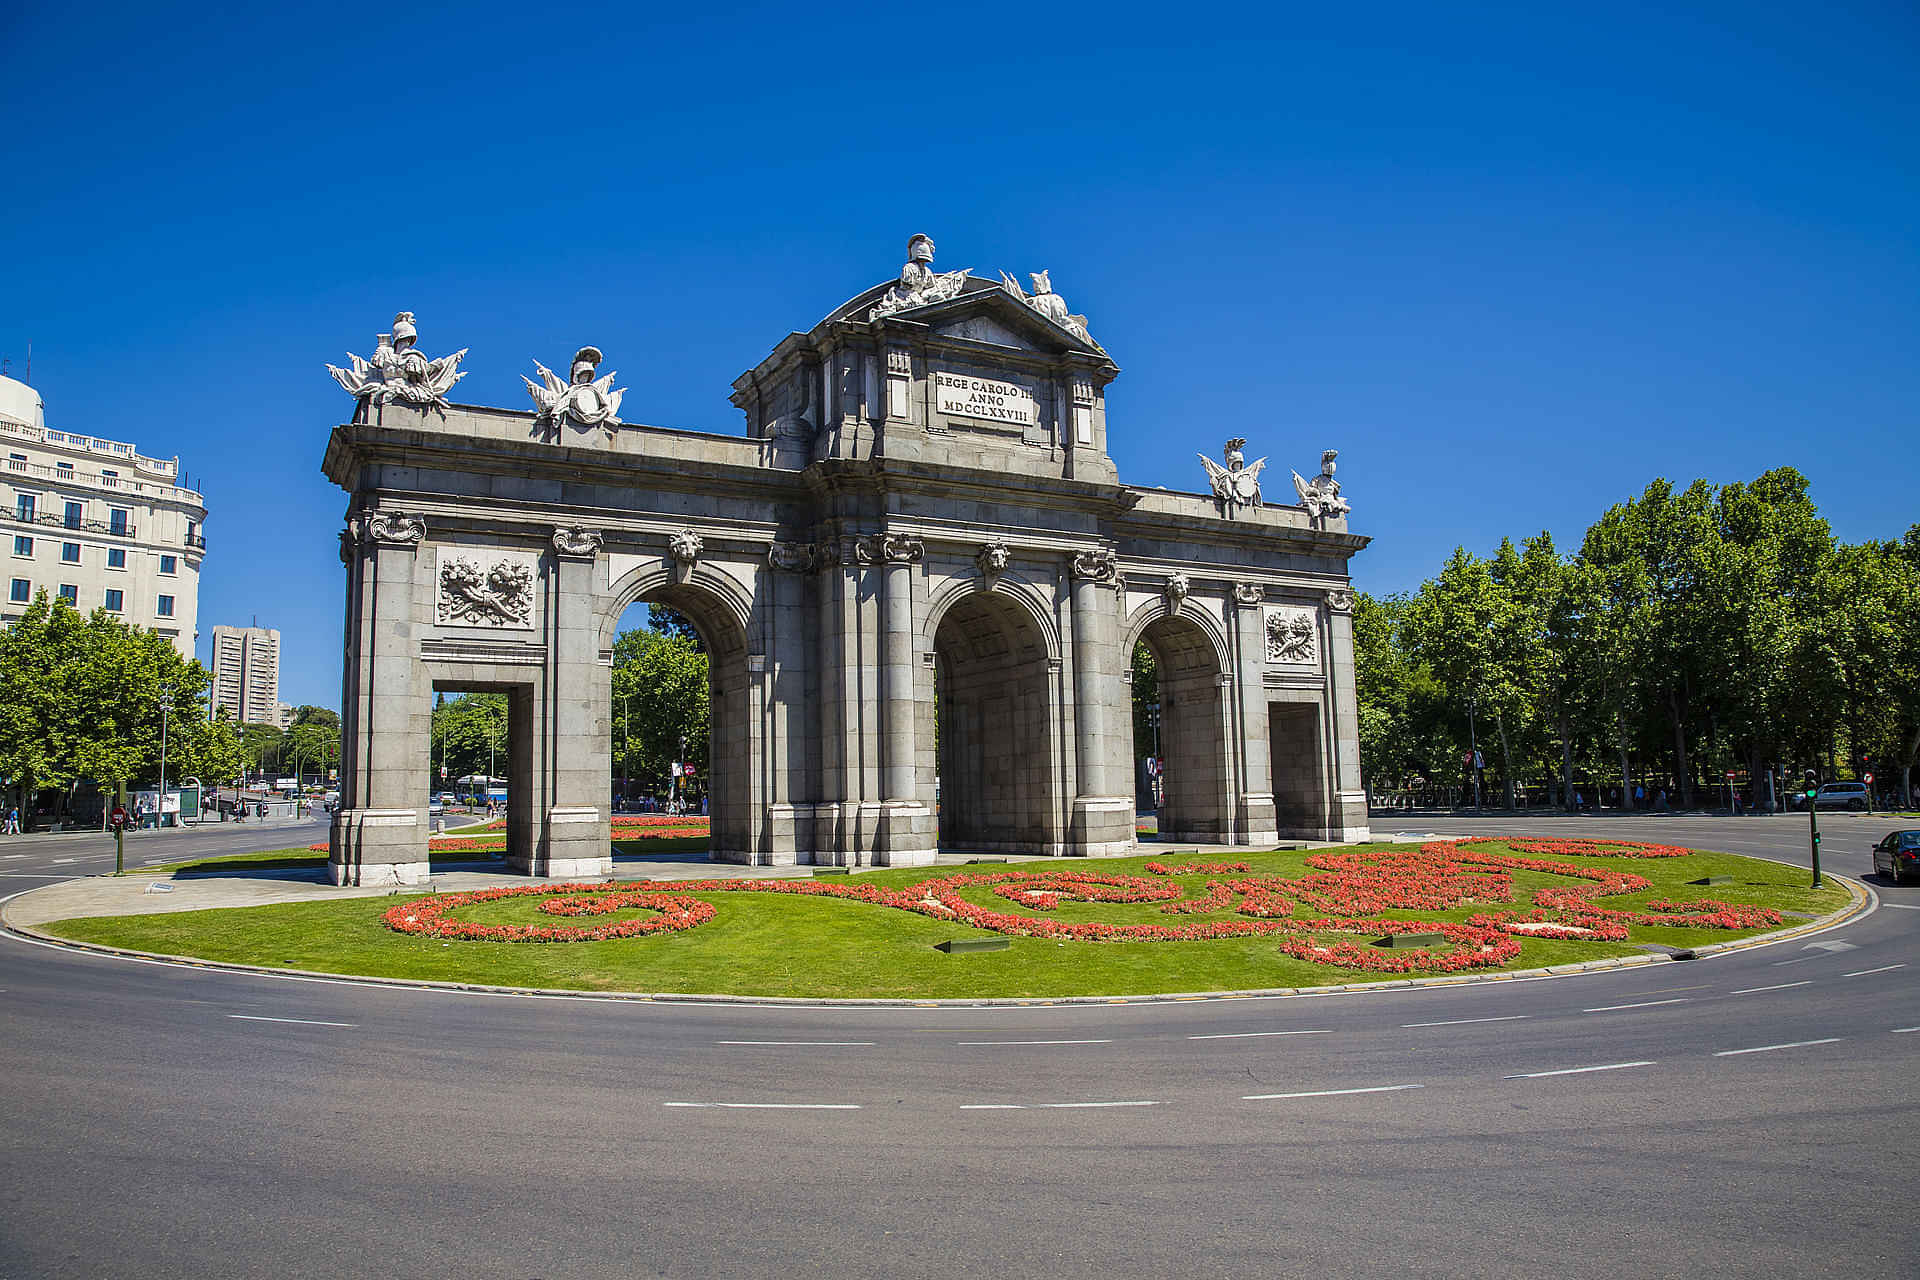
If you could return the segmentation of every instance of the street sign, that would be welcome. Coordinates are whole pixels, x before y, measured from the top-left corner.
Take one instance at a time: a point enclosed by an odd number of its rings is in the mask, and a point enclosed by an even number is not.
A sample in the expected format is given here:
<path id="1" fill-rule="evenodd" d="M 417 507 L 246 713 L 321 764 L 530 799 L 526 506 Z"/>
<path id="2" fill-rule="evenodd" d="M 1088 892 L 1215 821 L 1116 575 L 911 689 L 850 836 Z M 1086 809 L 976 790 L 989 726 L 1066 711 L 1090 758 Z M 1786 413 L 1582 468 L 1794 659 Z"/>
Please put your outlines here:
<path id="1" fill-rule="evenodd" d="M 690 763 L 686 763 L 683 767 L 683 773 L 685 777 L 691 778 L 696 775 L 696 769 L 694 764 Z"/>
<path id="2" fill-rule="evenodd" d="M 1475 751 L 1472 754 L 1472 766 L 1477 769 L 1484 768 L 1484 758 L 1482 753 Z"/>
<path id="3" fill-rule="evenodd" d="M 1735 771 L 1730 769 L 1725 772 L 1725 777 L 1727 781 L 1731 782 L 1735 780 Z"/>
<path id="4" fill-rule="evenodd" d="M 115 826 L 123 826 L 127 823 L 129 815 L 124 807 L 117 806 L 111 811 L 110 819 Z"/>
<path id="5" fill-rule="evenodd" d="M 1872 784 L 1874 780 L 1874 775 L 1870 773 L 1863 774 L 1863 782 L 1867 784 Z"/>
<path id="6" fill-rule="evenodd" d="M 1468 767 L 1472 767 L 1474 762 L 1474 752 L 1463 753 L 1463 766 Z"/>

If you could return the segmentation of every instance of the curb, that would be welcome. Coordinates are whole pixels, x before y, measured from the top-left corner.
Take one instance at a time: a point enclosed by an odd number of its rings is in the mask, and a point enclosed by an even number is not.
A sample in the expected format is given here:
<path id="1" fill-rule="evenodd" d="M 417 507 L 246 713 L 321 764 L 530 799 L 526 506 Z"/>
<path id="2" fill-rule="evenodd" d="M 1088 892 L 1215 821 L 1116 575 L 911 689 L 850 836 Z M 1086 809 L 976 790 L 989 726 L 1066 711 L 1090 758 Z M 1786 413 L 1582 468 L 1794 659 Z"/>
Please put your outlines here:
<path id="1" fill-rule="evenodd" d="M 1310 987 L 1113 996 L 1089 995 L 1042 998 L 981 998 L 952 1000 L 762 996 L 682 993 L 607 992 L 402 979 L 225 962 L 73 941 L 30 926 L 6 923 L 4 905 L 0 903 L 0 931 L 39 945 L 131 960 L 214 971 L 362 985 L 535 998 L 652 1003 L 848 1008 L 976 1008 L 1081 1005 L 1121 1005 L 1316 996 L 1545 979 L 1682 961 L 1681 956 L 1648 954 L 1618 957 L 1525 970 L 1396 979 Z M 1870 888 L 1846 876 L 1829 875 L 1849 892 L 1849 904 L 1824 917 L 1765 934 L 1691 949 L 1691 957 L 1696 959 L 1790 941 L 1845 924 L 1877 906 L 1878 897 Z"/>

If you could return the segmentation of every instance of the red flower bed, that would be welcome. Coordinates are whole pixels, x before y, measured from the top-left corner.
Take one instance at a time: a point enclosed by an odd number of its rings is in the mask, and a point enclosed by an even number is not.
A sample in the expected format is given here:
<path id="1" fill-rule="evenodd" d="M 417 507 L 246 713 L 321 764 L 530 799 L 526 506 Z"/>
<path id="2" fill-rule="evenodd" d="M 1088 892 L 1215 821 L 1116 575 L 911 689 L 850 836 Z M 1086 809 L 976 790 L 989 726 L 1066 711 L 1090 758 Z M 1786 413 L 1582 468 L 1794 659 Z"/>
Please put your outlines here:
<path id="1" fill-rule="evenodd" d="M 389 909 L 384 919 L 398 931 L 447 938 L 510 941 L 598 940 L 690 929 L 713 918 L 713 905 L 684 895 L 704 893 L 774 893 L 864 902 L 1014 936 L 1080 941 L 1192 941 L 1274 935 L 1284 953 L 1311 962 L 1374 972 L 1457 971 L 1503 964 L 1519 955 L 1522 937 L 1623 941 L 1631 924 L 1740 930 L 1780 923 L 1778 911 L 1711 900 L 1650 902 L 1646 911 L 1607 910 L 1592 899 L 1638 891 L 1650 883 L 1643 877 L 1601 866 L 1491 853 L 1492 838 L 1430 841 L 1415 850 L 1323 851 L 1305 859 L 1316 872 L 1293 879 L 1265 875 L 1207 882 L 1203 894 L 1188 898 L 1168 875 L 1249 871 L 1246 864 L 1147 865 L 1156 878 L 1076 870 L 956 872 L 900 889 L 859 882 L 701 880 L 697 881 L 514 886 L 426 898 Z M 1063 901 L 1163 904 L 1163 913 L 1199 915 L 1232 910 L 1244 919 L 1206 920 L 1179 925 L 1067 922 L 980 905 L 964 894 L 981 888 L 1029 912 L 1050 913 Z M 516 896 L 539 896 L 544 914 L 583 917 L 639 909 L 656 913 L 646 917 L 588 927 L 484 926 L 445 918 L 458 907 Z M 1464 923 L 1385 919 L 1379 910 L 1447 910 L 1468 902 L 1510 902 L 1513 870 L 1541 872 L 1585 882 L 1535 891 L 1532 911 L 1480 912 Z M 1528 840 L 1528 852 L 1588 858 L 1675 857 L 1674 847 L 1576 840 Z M 1444 936 L 1446 948 L 1384 949 L 1333 935 L 1384 936 L 1432 932 Z M 1319 914 L 1296 919 L 1302 908 Z"/>

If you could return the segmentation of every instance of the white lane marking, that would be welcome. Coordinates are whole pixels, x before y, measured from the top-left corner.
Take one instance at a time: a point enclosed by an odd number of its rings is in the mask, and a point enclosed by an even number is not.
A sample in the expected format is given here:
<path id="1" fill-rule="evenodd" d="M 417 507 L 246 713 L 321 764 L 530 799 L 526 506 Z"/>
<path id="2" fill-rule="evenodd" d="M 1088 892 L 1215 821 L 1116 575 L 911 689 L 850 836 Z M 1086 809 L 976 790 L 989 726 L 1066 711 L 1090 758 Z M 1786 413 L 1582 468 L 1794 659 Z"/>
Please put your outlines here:
<path id="1" fill-rule="evenodd" d="M 229 1019 L 256 1021 L 274 1023 L 350 1028 L 357 1026 L 357 1024 L 343 1022 L 250 1015 L 228 1014 Z"/>
<path id="2" fill-rule="evenodd" d="M 822 1041 L 731 1040 L 715 1041 L 716 1045 L 779 1047 L 873 1047 L 876 1042 Z"/>
<path id="3" fill-rule="evenodd" d="M 1731 994 L 1748 994 L 1787 989 L 1804 985 L 1811 985 L 1812 980 L 1803 980 L 1798 982 L 1779 984 L 1754 988 L 1734 990 Z"/>
<path id="4" fill-rule="evenodd" d="M 962 1104 L 958 1109 L 965 1110 L 1022 1110 L 1027 1108 L 1024 1104 Z"/>
<path id="5" fill-rule="evenodd" d="M 1312 1029 L 1305 1030 L 1269 1031 L 1245 1033 L 1221 1033 L 1194 1035 L 1187 1036 L 1188 1040 L 1220 1040 L 1227 1039 L 1280 1037 L 1302 1035 L 1331 1034 L 1330 1029 Z"/>
<path id="6" fill-rule="evenodd" d="M 1634 1061 L 1620 1063 L 1507 1075 L 1501 1078 L 1508 1080 L 1540 1078 L 1635 1068 L 1655 1065 L 1654 1061 Z"/>
<path id="7" fill-rule="evenodd" d="M 1792 1042 L 1717 1052 L 1712 1056 L 1735 1056 L 1763 1052 L 1836 1043 L 1844 1038 L 1833 1037 L 1799 1042 Z"/>
<path id="8" fill-rule="evenodd" d="M 63 865 L 76 863 L 80 859 L 73 857 L 66 857 L 62 858 L 55 858 L 50 860 L 53 865 Z"/>
<path id="9" fill-rule="evenodd" d="M 668 1101 L 661 1105 L 670 1108 L 708 1109 L 762 1109 L 785 1110 L 861 1110 L 860 1104 L 785 1103 L 733 1102 L 702 1102 Z"/>
<path id="10" fill-rule="evenodd" d="M 1459 1020 L 1402 1024 L 1402 1029 L 1455 1026 L 1528 1019 L 1531 1015 L 1505 1015 L 1507 1016 L 1489 1017 Z"/>
<path id="11" fill-rule="evenodd" d="M 1920 1026 L 1892 1029 L 1891 1034 L 1904 1034 L 1920 1032 Z"/>
<path id="12" fill-rule="evenodd" d="M 1403 1084 L 1399 1085 L 1325 1090 L 1242 1096 L 1241 1100 L 1286 1100 L 1293 1099 L 1382 1093 L 1418 1089 L 1425 1086 L 1418 1084 Z"/>
<path id="13" fill-rule="evenodd" d="M 1147 1107 L 1161 1104 L 1157 1101 L 1141 1100 L 1128 1100 L 1124 1101 L 1103 1101 L 1050 1103 L 1032 1104 L 1036 1109 L 1083 1109 L 1129 1107 Z"/>
<path id="14" fill-rule="evenodd" d="M 1672 998 L 1667 999 L 1582 1009 L 1586 1013 L 1627 1010 L 1688 1002 L 1687 998 Z"/>
<path id="15" fill-rule="evenodd" d="M 1872 969 L 1851 972 L 1843 974 L 1844 977 L 1865 976 L 1896 970 L 1906 967 L 1903 962 Z"/>
<path id="16" fill-rule="evenodd" d="M 1797 964 L 1817 957 L 1803 956 L 1795 959 L 1773 962 L 1774 967 Z"/>
<path id="17" fill-rule="evenodd" d="M 1076 1039 L 1074 1040 L 1037 1040 L 956 1042 L 958 1046 L 971 1047 L 998 1046 L 1038 1046 L 1061 1045 L 1112 1044 L 1112 1039 Z"/>
<path id="18" fill-rule="evenodd" d="M 1920 904 L 1908 904 L 1887 902 L 1883 900 L 1879 905 L 1896 909 L 1920 910 Z"/>
<path id="19" fill-rule="evenodd" d="M 14 860 L 23 859 L 29 855 L 24 854 L 11 854 L 7 855 L 0 855 L 2 857 L 7 860 Z"/>

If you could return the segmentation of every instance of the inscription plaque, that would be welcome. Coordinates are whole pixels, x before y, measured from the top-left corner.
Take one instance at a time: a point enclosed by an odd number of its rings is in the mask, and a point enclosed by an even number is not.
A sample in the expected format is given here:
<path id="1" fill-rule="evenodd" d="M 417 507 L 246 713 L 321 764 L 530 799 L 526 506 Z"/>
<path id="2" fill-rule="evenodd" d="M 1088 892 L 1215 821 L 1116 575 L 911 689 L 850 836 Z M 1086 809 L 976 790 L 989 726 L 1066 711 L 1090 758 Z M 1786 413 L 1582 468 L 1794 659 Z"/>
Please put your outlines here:
<path id="1" fill-rule="evenodd" d="M 1009 382 L 969 375 L 935 371 L 933 375 L 936 395 L 936 411 L 945 415 L 968 417 L 1022 426 L 1038 425 L 1037 405 L 1033 397 L 1025 388 Z"/>

